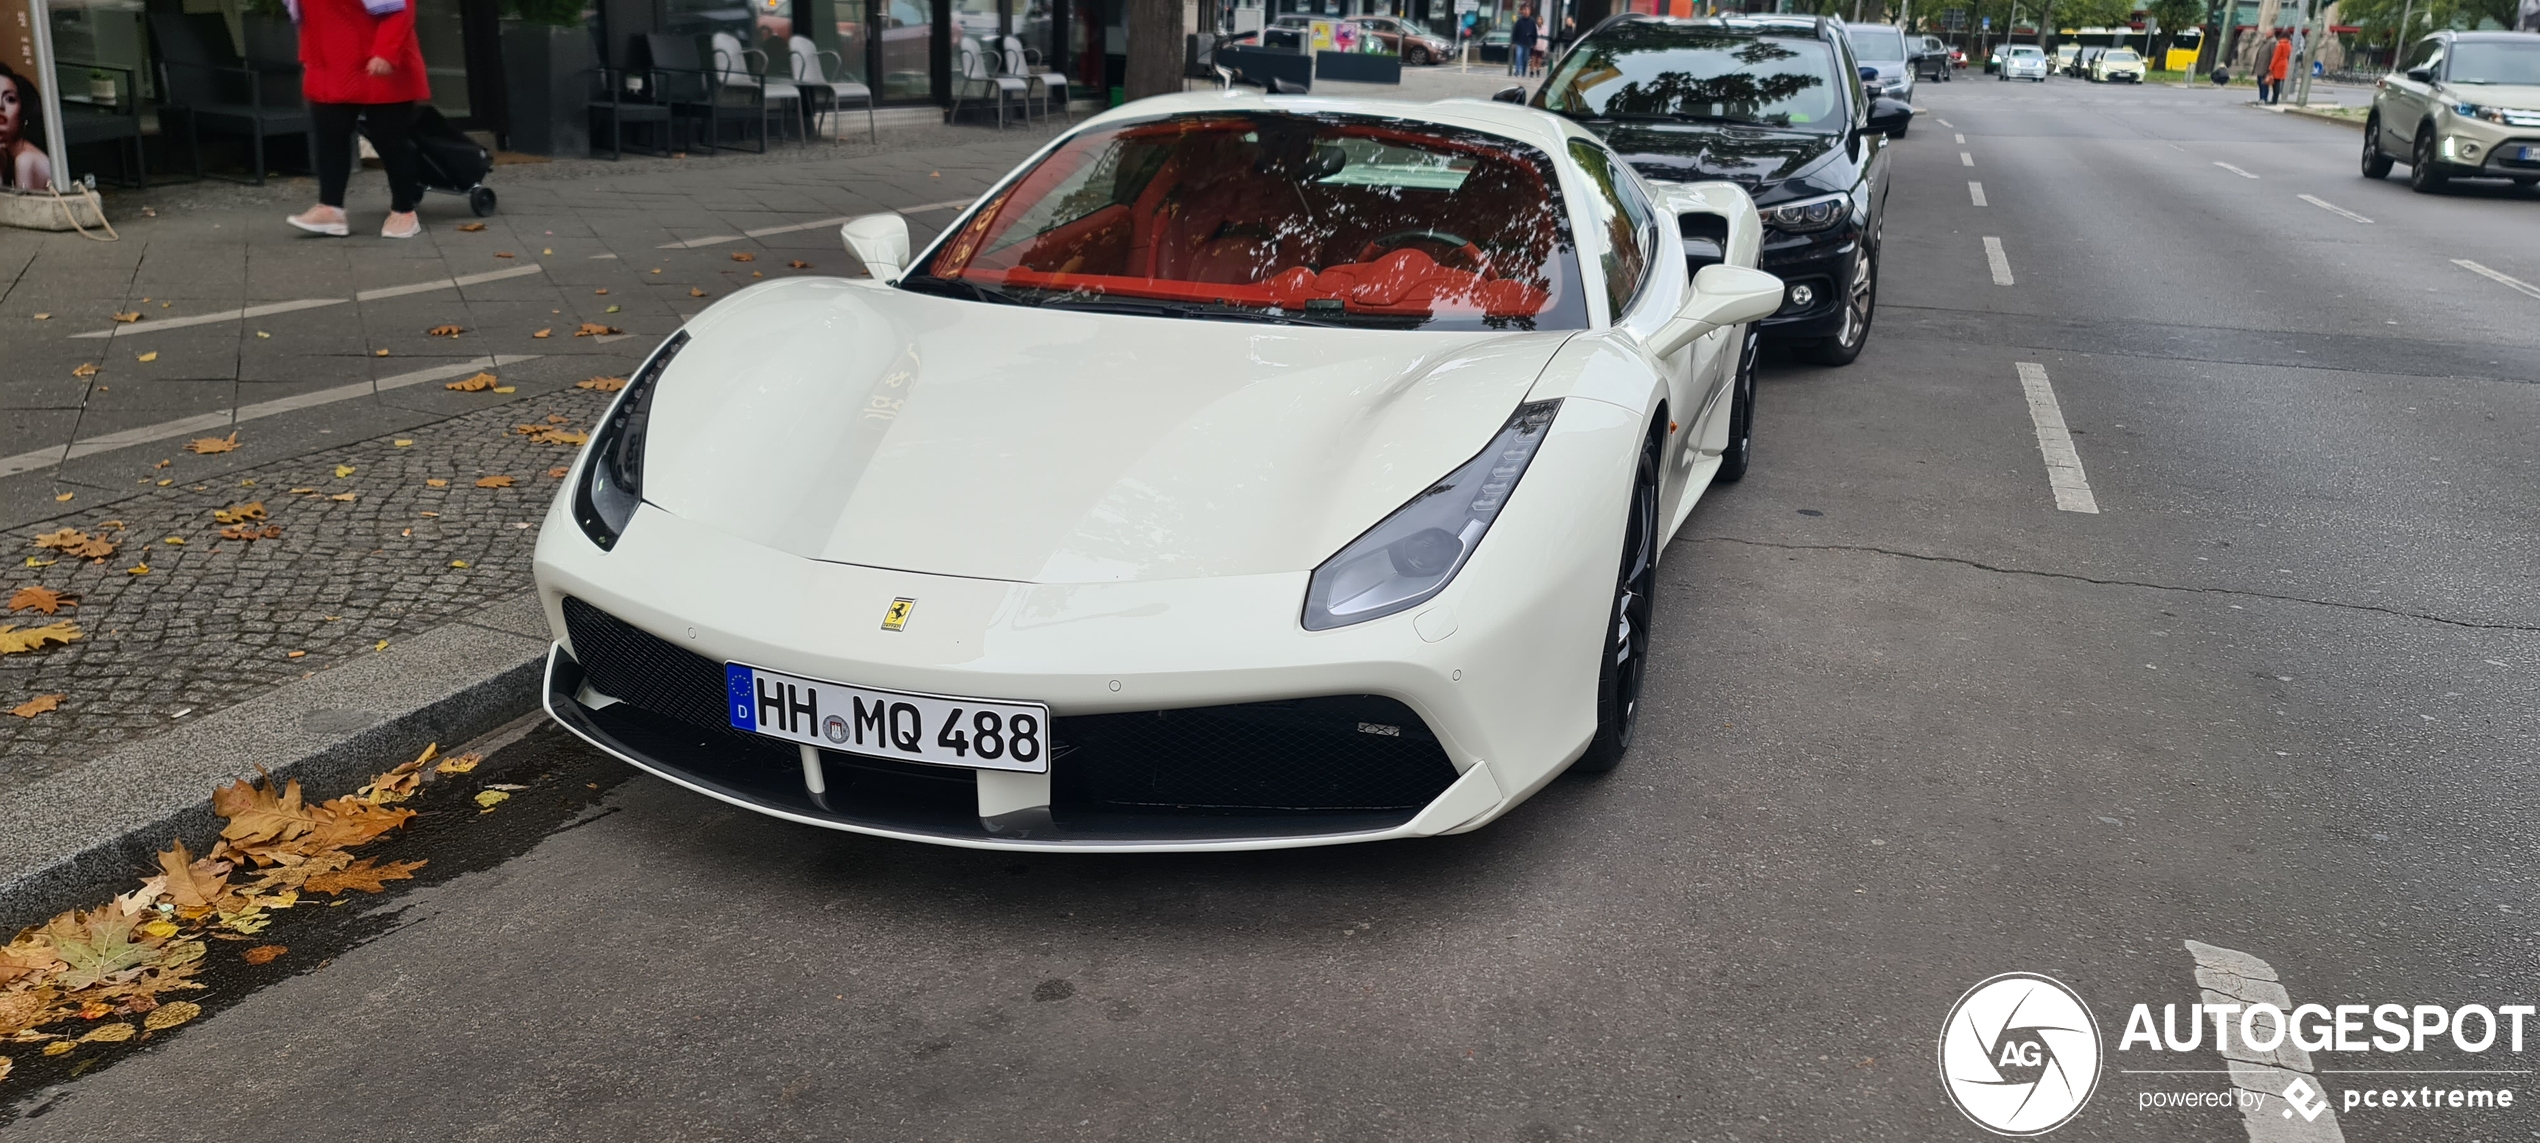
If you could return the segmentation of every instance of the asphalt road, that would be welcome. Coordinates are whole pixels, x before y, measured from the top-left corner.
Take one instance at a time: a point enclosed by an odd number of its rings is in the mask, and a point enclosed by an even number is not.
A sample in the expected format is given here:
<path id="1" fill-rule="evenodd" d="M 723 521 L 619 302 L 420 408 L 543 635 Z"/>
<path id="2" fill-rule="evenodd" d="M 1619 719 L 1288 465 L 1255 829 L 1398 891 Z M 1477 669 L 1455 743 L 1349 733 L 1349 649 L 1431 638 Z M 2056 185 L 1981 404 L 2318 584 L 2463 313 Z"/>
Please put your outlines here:
<path id="1" fill-rule="evenodd" d="M 1564 781 L 1480 834 L 1384 847 L 1188 857 L 1001 856 L 868 840 L 761 820 L 638 777 L 544 730 L 505 748 L 492 765 L 531 789 L 491 815 L 447 804 L 405 843 L 436 862 L 419 888 L 320 916 L 269 978 L 217 977 L 208 1019 L 14 1106 L 11 1139 L 316 1137 L 376 1139 L 1979 1139 L 1935 1076 L 1934 1047 L 1949 1006 L 1976 981 L 2014 969 L 2056 976 L 2089 1000 L 2112 1050 L 2129 1006 L 2198 1000 L 2192 939 L 2265 959 L 2297 1002 L 2532 1003 L 2534 665 L 2538 665 L 2540 302 L 2452 261 L 2540 283 L 2540 195 L 2487 189 L 2434 199 L 2356 177 L 2353 130 L 2245 109 L 2232 94 L 2061 83 L 1930 86 L 1899 156 L 1874 341 L 1851 368 L 1777 367 L 1763 383 L 1755 472 L 1708 499 L 1668 553 L 1644 738 L 1612 777 Z M 2096 1097 L 2057 1139 L 2250 1139 L 2238 1111 L 2141 1108 L 2143 1094 L 2220 1085 L 2219 1056 L 2113 1051 Z M 2505 1112 L 2341 1111 L 2355 1141 L 2540 1137 L 2533 1110 Z M 2043 367 L 2099 511 L 2057 510 L 2020 366 Z M 2376 1083 L 2337 1068 L 2518 1068 L 2528 1057 L 2432 1051 L 2319 1061 L 2326 1090 Z M 1996 285 L 1984 239 L 1998 239 L 2013 282 Z"/>

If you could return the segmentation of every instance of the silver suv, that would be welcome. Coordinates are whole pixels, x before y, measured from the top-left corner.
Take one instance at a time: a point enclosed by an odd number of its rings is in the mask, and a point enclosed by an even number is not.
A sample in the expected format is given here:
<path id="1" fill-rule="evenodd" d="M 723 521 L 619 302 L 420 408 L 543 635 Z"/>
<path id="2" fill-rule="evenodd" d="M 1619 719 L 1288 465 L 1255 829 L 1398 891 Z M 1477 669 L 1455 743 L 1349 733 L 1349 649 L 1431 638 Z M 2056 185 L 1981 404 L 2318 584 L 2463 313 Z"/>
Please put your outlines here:
<path id="1" fill-rule="evenodd" d="M 2363 136 L 2361 169 L 2366 178 L 2386 177 L 2395 161 L 2408 163 L 2410 186 L 2422 193 L 2438 192 L 2450 178 L 2500 176 L 2526 188 L 2540 183 L 2540 34 L 2521 32 L 2443 32 L 2423 37 L 2404 58 L 2399 72 L 2380 79 Z"/>

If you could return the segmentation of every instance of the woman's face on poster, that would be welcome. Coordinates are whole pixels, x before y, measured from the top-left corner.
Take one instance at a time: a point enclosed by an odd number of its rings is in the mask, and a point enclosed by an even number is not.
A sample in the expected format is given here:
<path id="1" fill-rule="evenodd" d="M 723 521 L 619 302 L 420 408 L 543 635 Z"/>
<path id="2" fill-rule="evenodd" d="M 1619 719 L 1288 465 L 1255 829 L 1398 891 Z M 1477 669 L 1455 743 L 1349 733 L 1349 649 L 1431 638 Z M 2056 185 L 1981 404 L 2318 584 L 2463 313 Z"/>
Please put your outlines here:
<path id="1" fill-rule="evenodd" d="M 0 79 L 0 149 L 8 148 L 18 142 L 23 118 L 21 82 L 14 76 Z"/>

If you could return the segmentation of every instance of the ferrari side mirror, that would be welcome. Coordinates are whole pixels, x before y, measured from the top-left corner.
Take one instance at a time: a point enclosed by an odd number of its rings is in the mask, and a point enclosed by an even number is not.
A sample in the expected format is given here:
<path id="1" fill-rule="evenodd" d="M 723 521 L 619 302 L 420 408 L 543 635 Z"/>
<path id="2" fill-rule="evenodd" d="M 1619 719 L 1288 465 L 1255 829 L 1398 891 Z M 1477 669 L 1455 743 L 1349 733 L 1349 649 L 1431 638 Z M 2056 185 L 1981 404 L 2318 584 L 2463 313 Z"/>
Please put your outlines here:
<path id="1" fill-rule="evenodd" d="M 864 263 L 874 280 L 887 284 L 896 281 L 902 274 L 910 255 L 910 237 L 905 217 L 888 212 L 855 217 L 841 226 L 840 235 L 846 249 Z"/>
<path id="2" fill-rule="evenodd" d="M 1714 330 L 1766 318 L 1781 308 L 1784 285 L 1778 277 L 1755 269 L 1724 264 L 1705 267 L 1694 276 L 1692 289 L 1683 308 L 1656 333 L 1648 347 L 1654 355 L 1666 358 Z"/>

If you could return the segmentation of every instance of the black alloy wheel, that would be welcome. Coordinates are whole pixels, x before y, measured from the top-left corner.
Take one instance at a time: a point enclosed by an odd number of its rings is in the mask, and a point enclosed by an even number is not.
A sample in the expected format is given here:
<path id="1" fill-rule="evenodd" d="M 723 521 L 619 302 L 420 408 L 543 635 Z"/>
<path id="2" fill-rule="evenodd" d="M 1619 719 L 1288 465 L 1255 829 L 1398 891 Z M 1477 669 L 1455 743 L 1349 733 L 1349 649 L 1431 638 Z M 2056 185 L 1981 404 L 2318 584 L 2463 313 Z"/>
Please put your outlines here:
<path id="1" fill-rule="evenodd" d="M 1800 354 L 1804 359 L 1818 364 L 1836 366 L 1848 365 L 1858 357 L 1864 347 L 1874 317 L 1877 267 L 1877 244 L 1873 241 L 1864 240 L 1843 299 L 1842 323 L 1836 336 L 1820 340 L 1801 349 Z"/>
<path id="2" fill-rule="evenodd" d="M 1579 774 L 1600 774 L 1612 771 L 1622 760 L 1635 738 L 1639 701 L 1645 680 L 1656 582 L 1655 570 L 1659 546 L 1659 487 L 1665 431 L 1663 424 L 1653 424 L 1640 450 L 1622 544 L 1618 578 L 1601 655 L 1596 695 L 1597 727 L 1586 750 L 1570 769 Z"/>
<path id="3" fill-rule="evenodd" d="M 1722 454 L 1714 479 L 1722 483 L 1735 483 L 1747 473 L 1752 455 L 1752 431 L 1755 412 L 1756 364 L 1760 349 L 1760 332 L 1750 324 L 1743 340 L 1736 372 L 1732 380 L 1728 445 Z"/>
<path id="4" fill-rule="evenodd" d="M 1408 66 L 1425 66 L 1428 62 L 1428 58 L 1424 49 L 1417 47 L 1411 47 L 1403 53 L 1403 61 Z"/>
<path id="5" fill-rule="evenodd" d="M 2381 131 L 2378 113 L 2369 116 L 2365 126 L 2361 155 L 2361 174 L 2368 179 L 2383 179 L 2391 172 L 2394 160 L 2382 152 L 2378 142 Z"/>
<path id="6" fill-rule="evenodd" d="M 2435 136 L 2431 128 L 2420 128 L 2412 149 L 2409 183 L 2412 189 L 2419 193 L 2433 194 L 2442 191 L 2449 181 L 2449 175 L 2435 157 Z"/>

